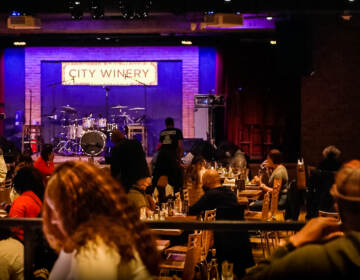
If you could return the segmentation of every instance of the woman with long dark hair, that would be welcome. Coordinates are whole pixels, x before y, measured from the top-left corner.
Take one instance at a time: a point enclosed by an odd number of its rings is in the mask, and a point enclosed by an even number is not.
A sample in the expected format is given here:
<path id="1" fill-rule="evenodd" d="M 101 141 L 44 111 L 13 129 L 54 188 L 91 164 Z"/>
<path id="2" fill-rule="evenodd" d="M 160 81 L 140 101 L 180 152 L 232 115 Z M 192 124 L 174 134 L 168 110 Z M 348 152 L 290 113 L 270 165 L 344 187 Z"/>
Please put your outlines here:
<path id="1" fill-rule="evenodd" d="M 59 252 L 59 256 L 50 275 L 50 279 L 151 279 L 153 275 L 157 275 L 159 258 L 152 234 L 145 224 L 140 221 L 138 211 L 129 204 L 125 191 L 112 177 L 91 164 L 79 161 L 70 161 L 60 165 L 54 172 L 49 181 L 46 189 L 43 213 L 43 230 L 50 245 Z"/>

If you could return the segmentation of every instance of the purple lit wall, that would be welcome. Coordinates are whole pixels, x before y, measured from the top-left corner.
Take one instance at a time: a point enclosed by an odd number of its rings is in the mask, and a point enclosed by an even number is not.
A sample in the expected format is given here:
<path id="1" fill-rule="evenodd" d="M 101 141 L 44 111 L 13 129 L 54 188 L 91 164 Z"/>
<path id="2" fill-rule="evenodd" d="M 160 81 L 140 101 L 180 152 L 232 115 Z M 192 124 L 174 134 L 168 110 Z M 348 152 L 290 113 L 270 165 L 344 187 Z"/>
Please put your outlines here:
<path id="1" fill-rule="evenodd" d="M 48 61 L 137 61 L 181 61 L 182 65 L 182 126 L 184 137 L 191 138 L 194 136 L 194 128 L 193 95 L 199 92 L 199 48 L 195 46 L 185 47 L 31 47 L 25 48 L 25 102 L 26 120 L 29 120 L 29 92 L 32 91 L 33 98 L 32 119 L 37 122 L 41 123 L 41 63 Z"/>

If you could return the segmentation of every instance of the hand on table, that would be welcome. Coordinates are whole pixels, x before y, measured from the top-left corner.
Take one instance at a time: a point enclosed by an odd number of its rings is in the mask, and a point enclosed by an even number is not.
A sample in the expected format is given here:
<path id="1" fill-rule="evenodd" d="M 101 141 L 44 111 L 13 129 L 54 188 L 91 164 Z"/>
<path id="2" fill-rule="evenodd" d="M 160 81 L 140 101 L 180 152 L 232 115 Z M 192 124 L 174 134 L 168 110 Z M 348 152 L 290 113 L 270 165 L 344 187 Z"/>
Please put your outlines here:
<path id="1" fill-rule="evenodd" d="M 289 238 L 290 242 L 296 247 L 304 245 L 310 243 L 323 243 L 329 241 L 329 240 L 343 235 L 343 233 L 341 230 L 341 225 L 338 220 L 328 217 L 318 217 L 308 221 L 304 227 L 300 231 L 294 235 Z"/>

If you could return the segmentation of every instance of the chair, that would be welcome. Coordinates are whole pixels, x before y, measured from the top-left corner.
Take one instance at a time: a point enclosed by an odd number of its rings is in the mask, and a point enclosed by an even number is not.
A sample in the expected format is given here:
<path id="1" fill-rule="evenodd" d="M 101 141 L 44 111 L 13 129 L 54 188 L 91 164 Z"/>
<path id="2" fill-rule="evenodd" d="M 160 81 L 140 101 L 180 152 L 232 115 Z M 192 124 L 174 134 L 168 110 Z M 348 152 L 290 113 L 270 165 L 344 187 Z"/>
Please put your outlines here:
<path id="1" fill-rule="evenodd" d="M 182 279 L 193 280 L 195 267 L 198 262 L 200 262 L 201 250 L 200 244 L 201 244 L 201 233 L 195 233 L 193 234 L 189 234 L 188 239 L 188 244 L 187 249 L 185 254 L 181 254 L 171 253 L 167 255 L 167 259 L 160 263 L 160 275 L 168 274 L 171 271 L 182 271 Z"/>
<path id="2" fill-rule="evenodd" d="M 268 192 L 264 195 L 262 207 L 262 211 L 251 211 L 249 210 L 245 212 L 245 220 L 259 221 L 260 220 L 266 221 L 268 218 L 269 214 L 270 196 L 269 192 Z"/>
<path id="3" fill-rule="evenodd" d="M 165 250 L 165 254 L 167 255 L 170 254 L 179 253 L 186 254 L 187 250 L 192 246 L 201 247 L 201 238 L 202 232 L 200 231 L 196 231 L 192 234 L 189 234 L 188 237 L 188 241 L 187 246 L 183 246 L 179 245 L 173 246 Z"/>
<path id="4" fill-rule="evenodd" d="M 279 211 L 278 206 L 279 202 L 279 198 L 282 181 L 282 179 L 280 178 L 275 178 L 273 184 L 273 190 L 271 196 L 271 200 L 270 211 L 272 220 L 280 220 L 284 221 L 284 211 Z M 282 216 L 280 218 L 279 214 L 279 212 Z"/>
<path id="5" fill-rule="evenodd" d="M 269 216 L 270 197 L 270 193 L 266 192 L 263 199 L 262 210 L 263 211 L 246 211 L 245 214 L 245 220 L 256 221 L 267 221 Z M 269 246 L 268 242 L 267 233 L 263 231 L 256 231 L 255 236 L 257 237 L 253 238 L 250 238 L 251 243 L 255 243 L 256 244 L 260 243 L 261 249 L 262 247 L 263 257 L 266 258 L 270 253 Z M 260 239 L 260 242 L 257 241 Z"/>
<path id="6" fill-rule="evenodd" d="M 213 231 L 209 230 L 204 230 L 202 235 L 202 258 L 206 258 L 208 254 L 209 250 L 213 245 L 214 240 L 213 235 Z M 204 214 L 204 221 L 215 221 L 216 217 L 216 209 L 212 209 L 214 210 L 206 210 Z"/>

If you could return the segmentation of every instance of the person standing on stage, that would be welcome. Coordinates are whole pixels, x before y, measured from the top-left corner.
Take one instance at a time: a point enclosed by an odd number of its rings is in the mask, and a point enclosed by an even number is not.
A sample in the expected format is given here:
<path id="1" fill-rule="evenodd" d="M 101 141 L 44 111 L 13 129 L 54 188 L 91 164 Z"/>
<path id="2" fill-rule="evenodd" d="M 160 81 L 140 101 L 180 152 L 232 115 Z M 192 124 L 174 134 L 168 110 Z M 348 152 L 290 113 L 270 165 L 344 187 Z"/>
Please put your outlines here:
<path id="1" fill-rule="evenodd" d="M 159 196 L 159 200 L 164 202 L 165 198 L 165 188 L 167 184 L 171 185 L 174 189 L 175 193 L 181 191 L 183 184 L 183 174 L 182 169 L 180 164 L 180 160 L 184 152 L 182 142 L 183 138 L 182 131 L 179 129 L 174 127 L 174 120 L 168 116 L 165 121 L 166 129 L 162 130 L 160 134 L 159 143 L 160 147 L 153 174 L 153 186 L 158 186 Z"/>

